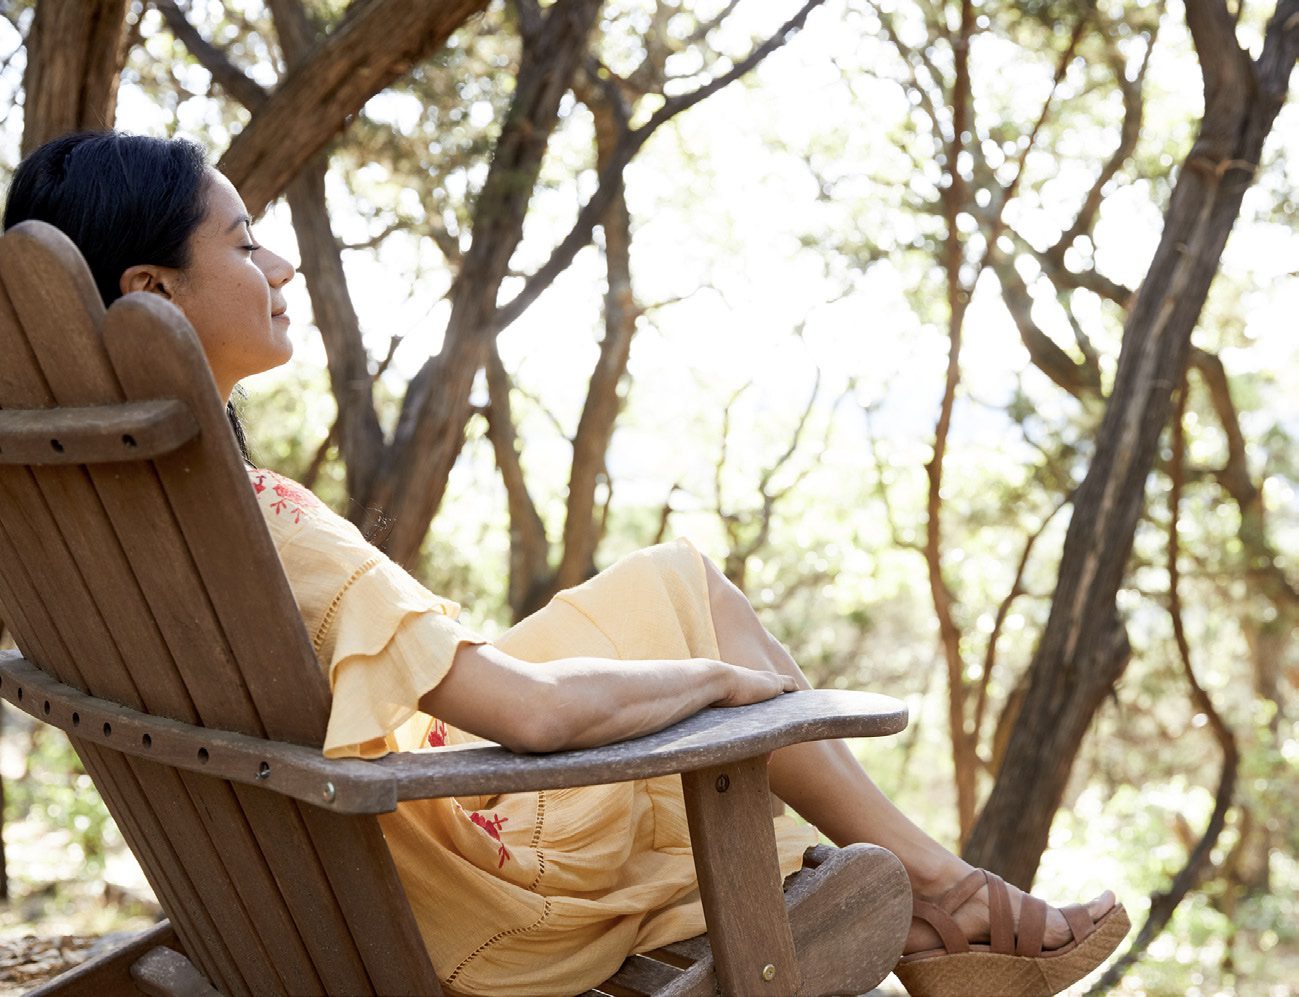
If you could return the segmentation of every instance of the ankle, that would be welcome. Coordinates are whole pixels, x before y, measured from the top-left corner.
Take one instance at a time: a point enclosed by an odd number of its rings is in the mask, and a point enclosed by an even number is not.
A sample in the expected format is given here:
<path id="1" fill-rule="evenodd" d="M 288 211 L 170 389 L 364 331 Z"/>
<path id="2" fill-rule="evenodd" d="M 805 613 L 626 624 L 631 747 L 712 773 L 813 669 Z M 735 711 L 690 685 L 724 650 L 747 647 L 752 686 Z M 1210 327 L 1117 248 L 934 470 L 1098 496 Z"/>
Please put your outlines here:
<path id="1" fill-rule="evenodd" d="M 926 899 L 933 899 L 941 895 L 972 872 L 974 867 L 944 849 L 938 848 L 905 863 L 914 895 Z"/>

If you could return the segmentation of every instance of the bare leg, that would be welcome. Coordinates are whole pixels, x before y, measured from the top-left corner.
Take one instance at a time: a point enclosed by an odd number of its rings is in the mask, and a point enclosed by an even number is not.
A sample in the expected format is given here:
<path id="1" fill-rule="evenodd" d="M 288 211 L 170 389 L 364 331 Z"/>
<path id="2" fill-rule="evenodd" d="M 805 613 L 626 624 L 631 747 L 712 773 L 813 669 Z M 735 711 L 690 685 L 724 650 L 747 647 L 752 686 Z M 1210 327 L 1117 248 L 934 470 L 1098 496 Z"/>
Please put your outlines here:
<path id="1" fill-rule="evenodd" d="M 921 830 L 878 789 L 842 741 L 815 741 L 776 750 L 768 768 L 772 791 L 839 846 L 860 842 L 879 844 L 896 854 L 906 868 L 917 896 L 936 897 L 971 871 L 971 867 Z M 711 612 L 722 661 L 794 676 L 801 688 L 812 688 L 795 662 L 761 624 L 746 597 L 705 558 Z M 976 899 L 960 909 L 956 919 L 971 940 L 986 940 L 987 910 Z M 1047 949 L 1066 943 L 1071 936 L 1062 915 L 1051 911 L 1044 942 Z M 937 937 L 926 925 L 915 921 L 905 949 L 909 952 L 937 945 Z M 1088 905 L 1094 919 L 1113 906 L 1114 896 L 1107 891 Z M 1011 886 L 1012 908 L 1018 913 L 1019 893 Z"/>

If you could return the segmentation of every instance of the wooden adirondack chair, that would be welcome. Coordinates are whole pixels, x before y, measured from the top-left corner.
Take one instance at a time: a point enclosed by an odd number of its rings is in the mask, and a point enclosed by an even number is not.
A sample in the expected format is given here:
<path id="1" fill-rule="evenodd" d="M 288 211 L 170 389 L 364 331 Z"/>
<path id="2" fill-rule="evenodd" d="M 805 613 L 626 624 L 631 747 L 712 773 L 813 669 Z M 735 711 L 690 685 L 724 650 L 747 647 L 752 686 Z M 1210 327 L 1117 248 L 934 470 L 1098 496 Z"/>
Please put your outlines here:
<path id="1" fill-rule="evenodd" d="M 577 786 L 681 773 L 709 936 L 628 960 L 619 975 L 593 994 L 857 994 L 875 985 L 895 964 L 910 920 L 910 891 L 900 862 L 881 848 L 815 849 L 781 895 L 763 756 L 774 748 L 809 739 L 894 733 L 907 722 L 901 702 L 864 693 L 805 691 L 746 708 L 707 711 L 647 738 L 587 751 L 524 757 L 487 744 L 366 761 L 327 761 L 320 755 L 330 696 L 255 500 L 194 332 L 179 310 L 153 295 L 129 294 L 105 312 L 84 262 L 71 242 L 50 226 L 28 221 L 0 237 L 0 605 L 22 651 L 0 654 L 0 694 L 15 706 L 67 733 L 170 918 L 123 949 L 64 975 L 41 992 L 74 993 L 442 993 L 375 816 L 406 799 Z"/>

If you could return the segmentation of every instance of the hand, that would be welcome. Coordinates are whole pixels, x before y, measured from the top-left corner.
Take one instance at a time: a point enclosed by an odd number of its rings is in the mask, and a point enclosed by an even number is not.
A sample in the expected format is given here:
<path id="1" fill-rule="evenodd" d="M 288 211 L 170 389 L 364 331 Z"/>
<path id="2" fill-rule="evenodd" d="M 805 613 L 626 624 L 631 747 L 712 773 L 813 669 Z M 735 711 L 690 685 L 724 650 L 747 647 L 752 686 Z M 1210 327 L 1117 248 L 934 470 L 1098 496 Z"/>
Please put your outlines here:
<path id="1" fill-rule="evenodd" d="M 797 687 L 794 677 L 773 672 L 759 670 L 717 662 L 723 673 L 723 695 L 709 704 L 713 706 L 740 706 L 767 700 L 784 693 L 796 691 Z"/>

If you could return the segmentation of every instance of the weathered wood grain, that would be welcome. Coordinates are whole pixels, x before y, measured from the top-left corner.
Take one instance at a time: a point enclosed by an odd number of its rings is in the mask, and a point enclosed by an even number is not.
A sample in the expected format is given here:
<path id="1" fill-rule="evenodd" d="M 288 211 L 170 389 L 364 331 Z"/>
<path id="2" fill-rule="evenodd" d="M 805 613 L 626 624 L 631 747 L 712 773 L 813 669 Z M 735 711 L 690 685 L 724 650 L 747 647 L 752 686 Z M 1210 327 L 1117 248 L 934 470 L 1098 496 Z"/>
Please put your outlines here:
<path id="1" fill-rule="evenodd" d="M 166 946 L 157 946 L 141 956 L 130 968 L 131 977 L 145 997 L 220 997 L 220 995 L 194 966 L 192 962 L 176 951 Z"/>
<path id="2" fill-rule="evenodd" d="M 681 779 L 696 871 L 719 983 L 725 993 L 752 995 L 790 995 L 801 991 L 801 975 L 782 895 L 774 828 L 769 811 L 769 791 L 765 755 L 746 760 L 711 766 L 682 774 Z"/>
<path id="3" fill-rule="evenodd" d="M 0 411 L 0 463 L 36 465 L 105 463 L 146 459 L 173 451 L 196 435 L 199 427 L 186 407 L 177 401 L 164 399 L 150 402 L 66 408 Z"/>
<path id="4" fill-rule="evenodd" d="M 591 785 L 683 772 L 763 754 L 787 745 L 826 738 L 882 736 L 903 730 L 908 716 L 904 704 L 893 698 L 869 693 L 838 690 L 804 690 L 745 707 L 706 709 L 675 725 L 645 737 L 596 748 L 545 755 L 518 755 L 492 744 L 476 743 L 424 752 L 391 755 L 374 763 L 397 779 L 399 800 Z M 764 801 L 764 813 L 770 814 L 770 801 Z"/>

